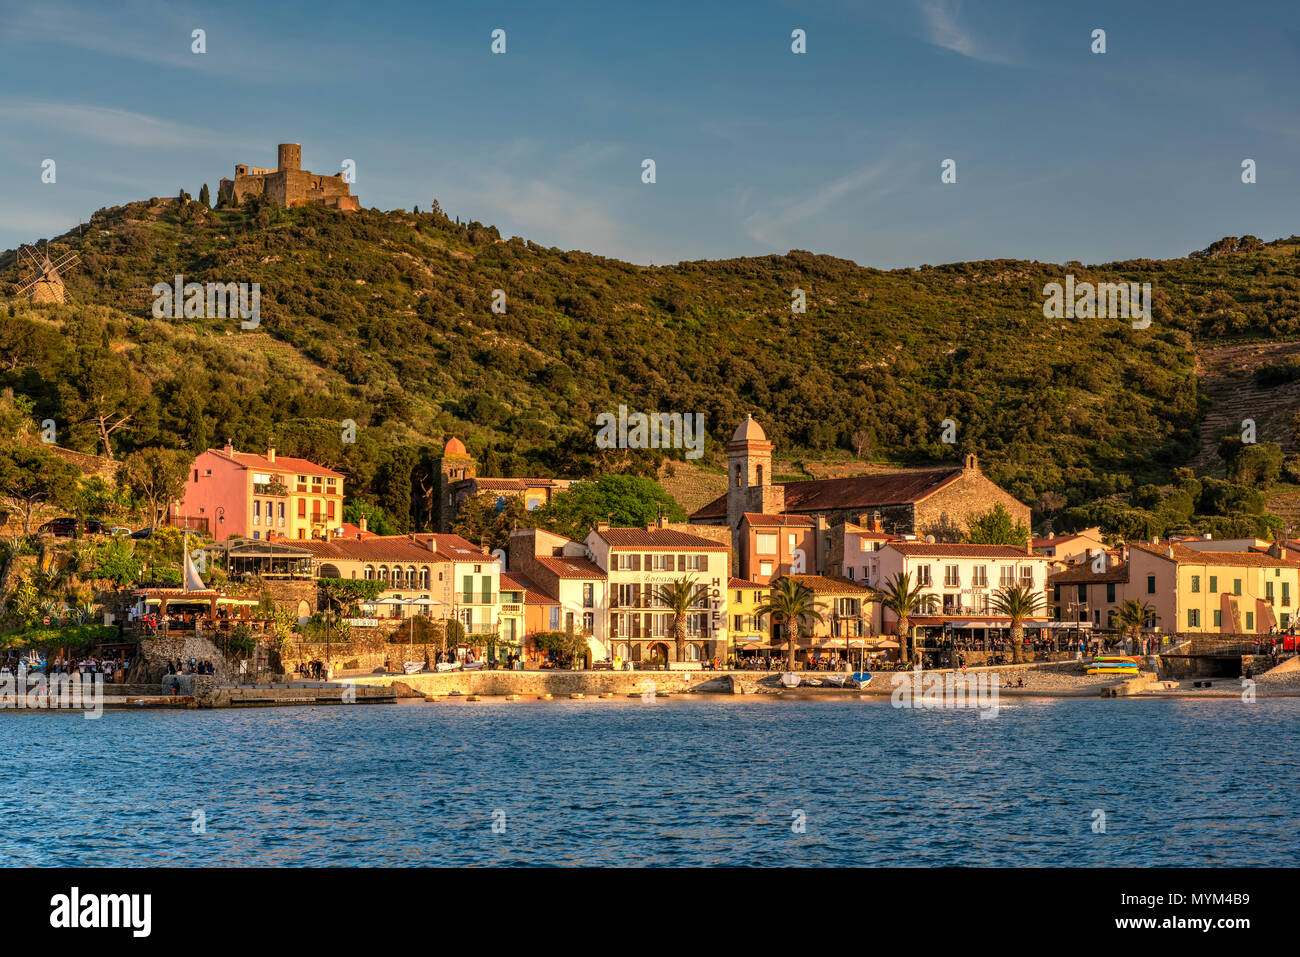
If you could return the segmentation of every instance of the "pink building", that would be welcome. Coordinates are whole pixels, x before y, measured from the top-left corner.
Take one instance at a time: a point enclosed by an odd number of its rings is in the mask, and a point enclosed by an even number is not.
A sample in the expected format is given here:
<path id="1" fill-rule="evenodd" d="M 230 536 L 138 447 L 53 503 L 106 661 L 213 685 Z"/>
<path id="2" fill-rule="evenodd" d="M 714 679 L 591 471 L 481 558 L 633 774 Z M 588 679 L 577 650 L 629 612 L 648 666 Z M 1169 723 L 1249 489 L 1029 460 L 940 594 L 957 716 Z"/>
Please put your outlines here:
<path id="1" fill-rule="evenodd" d="M 303 459 L 277 456 L 274 448 L 268 448 L 265 454 L 236 452 L 228 443 L 223 449 L 209 449 L 197 456 L 190 468 L 181 501 L 172 505 L 172 523 L 200 528 L 218 542 L 236 536 L 262 540 L 285 539 L 304 540 L 328 538 L 337 534 L 342 524 L 343 475 Z"/>

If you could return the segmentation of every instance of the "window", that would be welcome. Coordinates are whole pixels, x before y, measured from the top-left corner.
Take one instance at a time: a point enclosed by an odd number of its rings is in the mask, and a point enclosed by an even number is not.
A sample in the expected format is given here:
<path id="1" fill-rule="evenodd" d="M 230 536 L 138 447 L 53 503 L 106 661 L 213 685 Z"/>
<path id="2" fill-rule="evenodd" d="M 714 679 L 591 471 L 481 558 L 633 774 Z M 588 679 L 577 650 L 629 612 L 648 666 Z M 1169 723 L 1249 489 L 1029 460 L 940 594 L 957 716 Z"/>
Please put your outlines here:
<path id="1" fill-rule="evenodd" d="M 1201 589 L 1200 586 L 1201 580 L 1199 575 L 1191 575 L 1191 593 L 1199 593 Z"/>
<path id="2" fill-rule="evenodd" d="M 760 562 L 760 574 L 764 577 L 770 577 L 773 573 L 773 563 L 769 561 Z"/>
<path id="3" fill-rule="evenodd" d="M 1242 579 L 1234 579 L 1234 595 L 1239 596 L 1242 594 Z"/>
<path id="4" fill-rule="evenodd" d="M 1282 584 L 1282 601 L 1281 603 L 1283 607 L 1289 607 L 1291 603 L 1290 596 L 1289 582 L 1283 581 Z"/>
<path id="5" fill-rule="evenodd" d="M 1247 632 L 1252 632 L 1254 629 L 1254 612 L 1246 612 L 1245 617 L 1245 628 Z"/>
<path id="6" fill-rule="evenodd" d="M 1116 588 L 1115 583 L 1106 583 L 1106 601 L 1112 603 L 1116 600 Z"/>
<path id="7" fill-rule="evenodd" d="M 594 583 L 583 583 L 582 607 L 586 608 L 590 608 L 594 607 Z"/>
<path id="8" fill-rule="evenodd" d="M 1200 628 L 1200 609 L 1188 609 L 1187 618 L 1188 619 L 1187 623 L 1189 628 Z"/>
<path id="9" fill-rule="evenodd" d="M 1274 601 L 1274 583 L 1271 581 L 1265 581 L 1265 600 L 1272 602 Z"/>
<path id="10" fill-rule="evenodd" d="M 1218 593 L 1218 581 L 1217 576 L 1209 576 L 1209 593 Z"/>
<path id="11" fill-rule="evenodd" d="M 463 601 L 466 603 L 472 603 L 474 594 L 473 579 L 472 575 L 467 574 L 463 576 Z"/>
<path id="12" fill-rule="evenodd" d="M 306 515 L 306 500 L 299 497 L 297 504 L 298 508 L 297 509 L 298 518 L 305 519 Z"/>
<path id="13" fill-rule="evenodd" d="M 1000 567 L 1000 586 L 1005 587 L 1012 587 L 1014 584 L 1014 566 L 1010 565 L 1004 565 Z"/>
<path id="14" fill-rule="evenodd" d="M 945 587 L 959 587 L 960 583 L 959 566 L 953 564 L 944 566 L 944 583 Z"/>
<path id="15" fill-rule="evenodd" d="M 987 587 L 987 565 L 978 565 L 973 568 L 972 581 L 973 587 Z"/>
<path id="16" fill-rule="evenodd" d="M 582 615 L 582 627 L 585 632 L 590 632 L 594 631 L 594 614 L 589 612 Z"/>
<path id="17" fill-rule="evenodd" d="M 1027 587 L 1032 587 L 1034 580 L 1034 570 L 1032 566 L 1023 566 L 1021 569 L 1021 585 Z"/>
<path id="18" fill-rule="evenodd" d="M 917 585 L 928 586 L 932 585 L 931 572 L 931 568 L 928 564 L 918 566 L 917 571 Z"/>
<path id="19" fill-rule="evenodd" d="M 554 631 L 558 631 L 560 627 L 560 610 L 558 606 L 551 606 L 550 611 L 550 630 Z M 626 628 L 625 620 L 625 616 L 619 616 L 621 624 Z M 620 636 L 626 636 L 626 631 L 620 631 Z"/>
<path id="20" fill-rule="evenodd" d="M 1221 628 L 1222 624 L 1222 614 L 1221 610 L 1215 609 L 1212 614 L 1213 626 L 1216 628 Z"/>
<path id="21" fill-rule="evenodd" d="M 1152 575 L 1147 575 L 1147 594 L 1154 594 L 1156 589 L 1156 576 Z"/>
<path id="22" fill-rule="evenodd" d="M 743 616 L 739 615 L 733 615 L 733 630 L 740 633 L 743 629 Z"/>

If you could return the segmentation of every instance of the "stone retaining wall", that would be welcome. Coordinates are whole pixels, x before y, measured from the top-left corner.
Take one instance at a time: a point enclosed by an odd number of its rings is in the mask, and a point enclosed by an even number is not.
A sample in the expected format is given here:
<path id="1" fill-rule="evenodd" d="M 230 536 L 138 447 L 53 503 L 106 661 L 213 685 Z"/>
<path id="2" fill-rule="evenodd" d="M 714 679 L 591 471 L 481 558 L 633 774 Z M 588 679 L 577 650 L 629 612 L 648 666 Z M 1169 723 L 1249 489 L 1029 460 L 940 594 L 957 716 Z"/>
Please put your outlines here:
<path id="1" fill-rule="evenodd" d="M 637 672 L 592 671 L 582 672 L 549 670 L 545 671 L 521 671 L 453 672 L 437 674 L 395 675 L 368 675 L 349 679 L 360 685 L 390 686 L 401 682 L 419 693 L 444 695 L 452 693 L 494 695 L 550 693 L 556 695 L 576 693 L 595 695 L 607 692 L 622 695 L 645 692 L 652 687 L 658 692 L 680 692 L 719 677 L 719 673 L 708 671 L 682 672 Z M 764 677 L 762 672 L 737 672 L 749 681 Z"/>

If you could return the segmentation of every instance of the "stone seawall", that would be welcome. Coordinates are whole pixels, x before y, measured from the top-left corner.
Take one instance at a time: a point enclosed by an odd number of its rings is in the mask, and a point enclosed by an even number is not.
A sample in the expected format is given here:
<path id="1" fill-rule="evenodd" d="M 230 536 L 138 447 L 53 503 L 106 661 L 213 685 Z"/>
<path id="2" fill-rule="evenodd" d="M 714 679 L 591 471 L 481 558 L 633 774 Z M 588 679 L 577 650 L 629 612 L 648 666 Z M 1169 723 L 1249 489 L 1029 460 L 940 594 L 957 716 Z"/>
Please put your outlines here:
<path id="1" fill-rule="evenodd" d="M 359 685 L 386 686 L 401 683 L 422 694 L 445 695 L 452 693 L 490 695 L 582 694 L 593 695 L 608 693 L 623 695 L 646 692 L 652 688 L 659 693 L 681 692 L 712 682 L 720 676 L 718 672 L 706 671 L 684 672 L 660 671 L 653 672 L 573 671 L 506 671 L 434 673 L 409 675 L 366 675 L 345 679 Z M 763 672 L 737 672 L 748 682 L 763 677 Z"/>

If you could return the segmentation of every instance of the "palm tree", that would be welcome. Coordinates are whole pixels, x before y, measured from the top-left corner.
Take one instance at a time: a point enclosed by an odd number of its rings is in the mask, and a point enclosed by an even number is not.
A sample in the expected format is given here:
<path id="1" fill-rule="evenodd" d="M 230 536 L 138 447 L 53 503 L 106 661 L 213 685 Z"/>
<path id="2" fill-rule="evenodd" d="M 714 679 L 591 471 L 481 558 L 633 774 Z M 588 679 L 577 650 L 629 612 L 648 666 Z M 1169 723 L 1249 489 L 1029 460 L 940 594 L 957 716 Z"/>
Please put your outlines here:
<path id="1" fill-rule="evenodd" d="M 1043 602 L 1043 594 L 1026 585 L 1004 586 L 993 597 L 991 605 L 996 612 L 1009 618 L 1011 636 L 1013 663 L 1022 663 L 1024 659 L 1023 653 L 1024 621 L 1038 612 Z"/>
<path id="2" fill-rule="evenodd" d="M 769 596 L 754 610 L 757 616 L 769 616 L 774 624 L 778 619 L 787 625 L 787 670 L 794 670 L 796 646 L 801 625 L 825 622 L 824 605 L 816 600 L 814 592 L 807 586 L 791 578 L 783 577 L 773 583 Z"/>
<path id="3" fill-rule="evenodd" d="M 657 589 L 656 598 L 673 612 L 673 633 L 676 661 L 684 661 L 686 636 L 685 632 L 686 618 L 692 609 L 707 599 L 708 589 L 702 585 L 697 585 L 694 577 L 685 577 L 663 585 Z"/>
<path id="4" fill-rule="evenodd" d="M 1116 620 L 1119 626 L 1121 639 L 1125 638 L 1130 632 L 1136 637 L 1152 617 L 1152 607 L 1149 603 L 1141 602 L 1135 599 L 1128 599 L 1121 603 L 1116 614 Z"/>
<path id="5" fill-rule="evenodd" d="M 918 582 L 914 587 L 909 573 L 900 571 L 884 583 L 879 594 L 879 601 L 882 607 L 894 613 L 898 620 L 899 645 L 901 661 L 906 664 L 910 661 L 910 616 L 920 610 L 924 602 L 923 586 Z"/>

